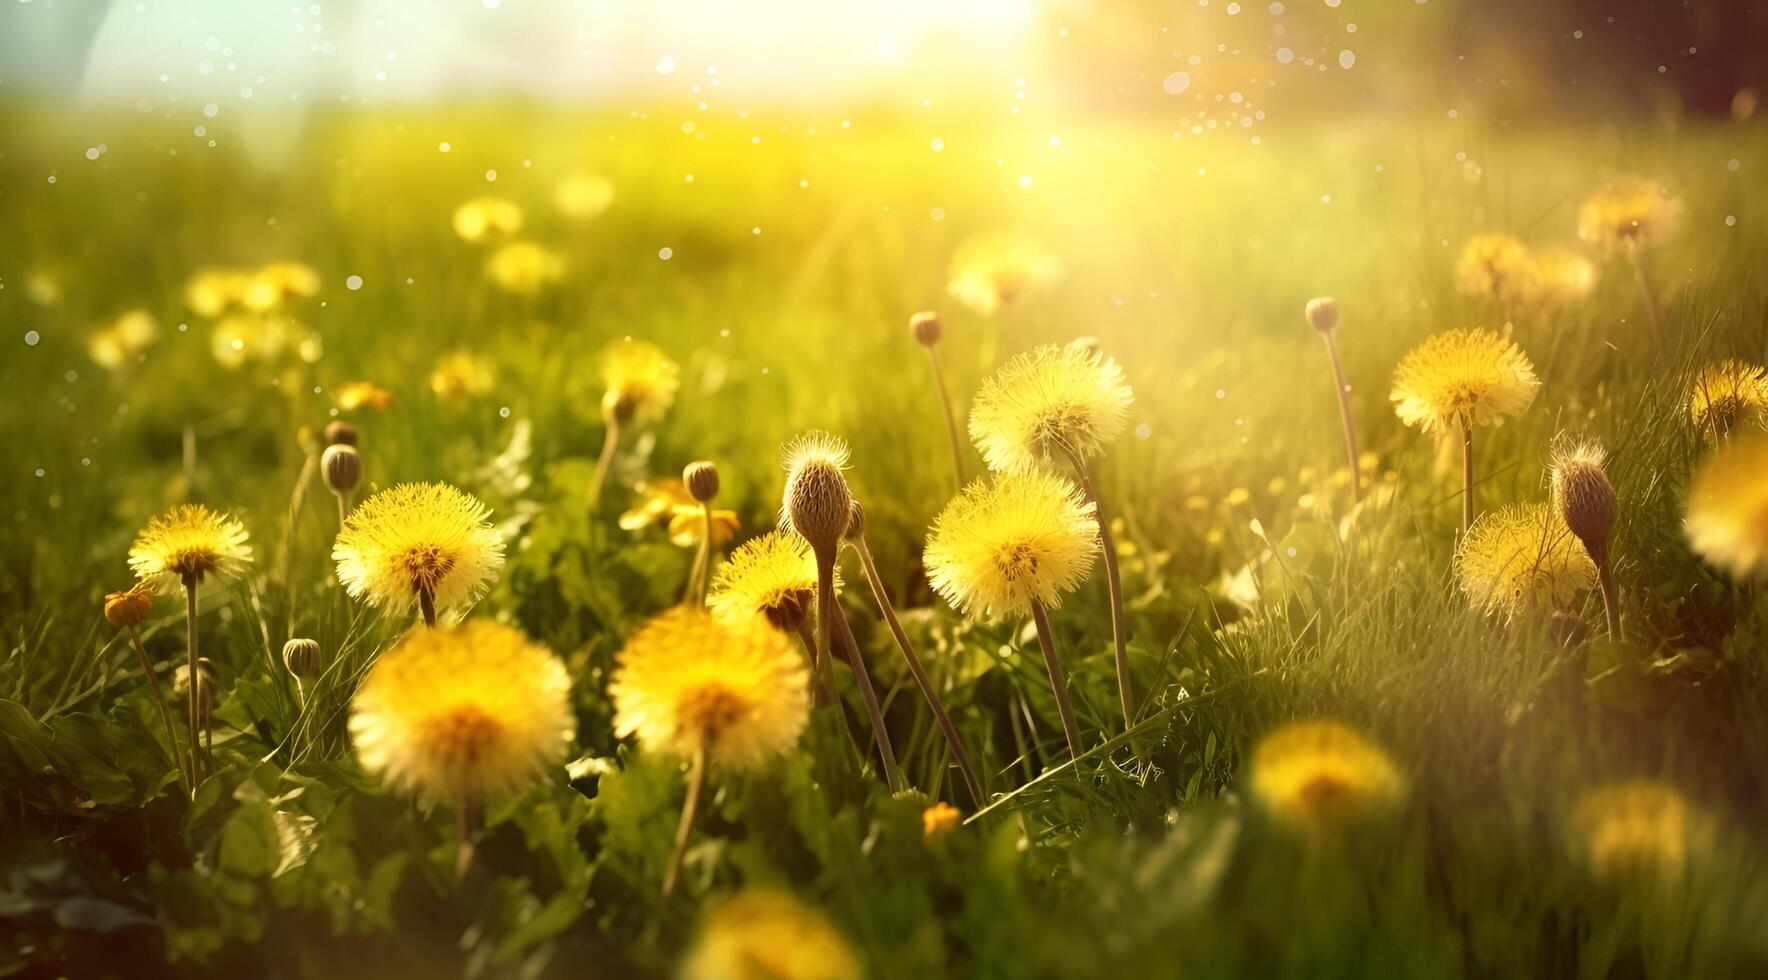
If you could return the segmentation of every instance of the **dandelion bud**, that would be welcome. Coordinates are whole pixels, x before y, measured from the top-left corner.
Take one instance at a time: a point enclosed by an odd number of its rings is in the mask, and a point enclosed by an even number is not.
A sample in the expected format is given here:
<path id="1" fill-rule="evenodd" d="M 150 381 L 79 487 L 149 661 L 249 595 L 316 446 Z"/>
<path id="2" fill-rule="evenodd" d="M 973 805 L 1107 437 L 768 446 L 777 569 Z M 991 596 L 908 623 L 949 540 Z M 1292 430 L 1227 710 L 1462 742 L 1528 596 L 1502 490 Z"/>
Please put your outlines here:
<path id="1" fill-rule="evenodd" d="M 785 524 L 802 537 L 818 552 L 833 555 L 842 540 L 850 520 L 852 495 L 842 472 L 848 461 L 848 451 L 844 442 L 824 432 L 811 432 L 802 436 L 787 447 L 785 455 L 788 473 L 782 509 Z"/>
<path id="2" fill-rule="evenodd" d="M 865 515 L 862 505 L 857 499 L 851 499 L 849 509 L 849 523 L 844 535 L 844 540 L 851 542 L 857 542 L 864 536 L 866 524 Z"/>
<path id="3" fill-rule="evenodd" d="M 909 329 L 916 342 L 924 346 L 931 347 L 938 343 L 942 336 L 941 323 L 938 316 L 934 311 L 923 311 L 911 315 L 909 322 Z"/>
<path id="4" fill-rule="evenodd" d="M 1602 469 L 1605 454 L 1599 446 L 1589 443 L 1562 449 L 1555 456 L 1552 469 L 1552 485 L 1554 500 L 1570 530 L 1580 539 L 1593 557 L 1604 555 L 1618 509 L 1615 491 Z"/>
<path id="5" fill-rule="evenodd" d="M 1339 315 L 1336 300 L 1331 297 L 1316 297 L 1307 303 L 1305 309 L 1306 320 L 1316 329 L 1322 332 L 1328 332 L 1334 329 L 1337 324 Z"/>
<path id="6" fill-rule="evenodd" d="M 333 444 L 325 450 L 321 460 L 323 473 L 328 487 L 338 496 L 348 496 L 359 482 L 362 474 L 362 464 L 360 454 L 353 446 L 346 444 Z"/>
<path id="7" fill-rule="evenodd" d="M 334 420 L 326 426 L 324 433 L 326 446 L 339 445 L 355 446 L 359 445 L 359 429 L 353 424 L 343 420 Z"/>
<path id="8" fill-rule="evenodd" d="M 144 620 L 151 608 L 152 602 L 151 593 L 144 589 L 132 589 L 127 591 L 110 593 L 105 596 L 103 610 L 106 620 L 116 627 L 132 628 L 138 625 Z"/>
<path id="9" fill-rule="evenodd" d="M 685 467 L 683 473 L 683 482 L 695 500 L 702 503 L 709 503 L 716 497 L 720 487 L 718 471 L 715 465 L 709 461 L 695 461 Z"/>
<path id="10" fill-rule="evenodd" d="M 282 653 L 285 666 L 290 674 L 303 681 L 317 676 L 321 669 L 321 650 L 316 640 L 305 638 L 293 638 L 285 643 Z"/>

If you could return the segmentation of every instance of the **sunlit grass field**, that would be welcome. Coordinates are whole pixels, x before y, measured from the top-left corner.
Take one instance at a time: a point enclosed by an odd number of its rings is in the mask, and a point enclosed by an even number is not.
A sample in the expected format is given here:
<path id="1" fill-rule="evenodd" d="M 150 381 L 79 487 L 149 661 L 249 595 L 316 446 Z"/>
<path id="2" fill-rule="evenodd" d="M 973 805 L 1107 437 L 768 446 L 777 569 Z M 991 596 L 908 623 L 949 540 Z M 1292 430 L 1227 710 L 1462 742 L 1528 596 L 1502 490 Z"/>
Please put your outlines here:
<path id="1" fill-rule="evenodd" d="M 0 786 L 1 974 L 374 975 L 385 971 L 541 976 L 674 974 L 718 897 L 745 885 L 780 887 L 821 911 L 874 976 L 1741 976 L 1768 970 L 1767 627 L 1754 590 L 1703 564 L 1681 533 L 1689 475 L 1706 446 L 1688 418 L 1689 376 L 1711 360 L 1768 358 L 1760 127 L 1492 129 L 1464 119 L 1355 122 L 1176 138 L 1169 125 L 1116 120 L 991 128 L 965 118 L 764 114 L 681 125 L 678 110 L 581 115 L 486 104 L 435 111 L 318 113 L 275 154 L 119 117 L 40 118 L 0 156 L 0 414 L 8 470 L 0 485 Z M 606 684 L 625 637 L 680 599 L 695 555 L 659 526 L 623 528 L 619 517 L 693 459 L 714 460 L 743 540 L 778 521 L 782 443 L 811 428 L 845 437 L 878 571 L 982 773 L 990 803 L 976 808 L 849 555 L 842 602 L 867 655 L 910 792 L 892 795 L 880 779 L 856 692 L 839 673 L 846 714 L 819 712 L 794 753 L 749 779 L 713 779 L 678 893 L 660 897 L 683 792 L 681 767 L 614 738 Z M 474 615 L 514 623 L 567 662 L 578 733 L 568 766 L 486 810 L 472 875 L 456 882 L 453 816 L 390 792 L 356 765 L 345 721 L 355 684 L 410 624 L 349 600 L 334 575 L 335 504 L 317 481 L 289 516 L 317 431 L 337 417 L 360 427 L 365 488 L 447 480 L 489 504 L 509 561 Z M 923 308 L 941 313 L 940 360 L 961 419 L 981 381 L 1015 353 L 1093 336 L 1136 391 L 1128 427 L 1096 470 L 1123 572 L 1138 719 L 1123 735 L 1103 574 L 1098 571 L 1051 614 L 1088 754 L 1071 765 L 1031 624 L 966 621 L 930 590 L 921 559 L 929 525 L 957 489 L 929 362 L 906 325 Z M 1461 514 L 1460 458 L 1397 419 L 1387 396 L 1397 361 L 1430 333 L 1475 324 L 1509 332 L 1543 382 L 1527 412 L 1479 435 L 1477 507 L 1545 501 L 1548 452 L 1560 432 L 1601 440 L 1620 508 L 1613 546 L 1625 640 L 1606 640 L 1594 591 L 1559 619 L 1494 620 L 1469 607 L 1451 572 Z M 253 569 L 204 601 L 200 628 L 217 677 L 215 771 L 187 803 L 127 635 L 102 618 L 102 596 L 130 585 L 129 544 L 150 517 L 189 499 L 232 513 L 251 531 Z M 1335 834 L 1297 832 L 1253 799 L 1247 765 L 1259 737 L 1291 719 L 1341 720 L 1387 751 L 1405 783 L 1398 811 Z M 1511 310 L 1456 289 L 1455 260 L 1469 236 L 1494 231 L 1589 254 L 1601 280 L 1578 300 Z M 1644 256 L 1664 324 L 1653 331 L 1628 262 L 1578 242 L 1579 202 L 1617 173 L 1658 178 L 1682 204 L 1681 229 Z M 628 432 L 596 509 L 585 498 L 603 438 L 601 350 L 624 336 L 657 344 L 680 364 L 681 388 L 666 416 Z M 315 269 L 318 285 L 233 342 L 186 295 L 199 270 L 284 260 Z M 1617 870 L 1586 793 L 1641 778 L 1669 784 L 1687 804 L 1671 832 L 1641 831 L 1658 864 Z M 970 240 L 1007 232 L 1041 244 L 1061 270 L 983 313 L 947 293 Z M 455 208 L 484 195 L 515 201 L 557 278 L 514 292 L 487 279 L 490 246 L 455 234 Z M 1327 354 L 1302 309 L 1333 294 L 1368 498 L 1354 510 Z M 185 656 L 182 601 L 162 599 L 142 629 L 163 681 Z M 573 219 L 554 206 L 559 181 L 593 171 L 614 188 L 605 212 Z M 155 339 L 106 366 L 92 337 L 136 309 L 157 323 Z M 290 636 L 317 639 L 327 666 L 303 704 L 280 655 Z M 489 373 L 460 391 L 431 376 L 456 351 Z M 922 812 L 942 799 L 964 814 L 956 829 L 928 831 Z M 354 381 L 390 396 L 354 404 Z"/>

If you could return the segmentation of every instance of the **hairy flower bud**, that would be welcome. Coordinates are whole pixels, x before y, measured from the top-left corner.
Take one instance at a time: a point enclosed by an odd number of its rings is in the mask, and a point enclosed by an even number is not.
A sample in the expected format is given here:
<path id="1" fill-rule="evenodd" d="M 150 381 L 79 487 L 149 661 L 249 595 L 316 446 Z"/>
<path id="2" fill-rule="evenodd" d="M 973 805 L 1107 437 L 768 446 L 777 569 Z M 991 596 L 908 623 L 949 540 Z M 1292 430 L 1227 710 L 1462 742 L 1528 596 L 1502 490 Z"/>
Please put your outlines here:
<path id="1" fill-rule="evenodd" d="M 318 676 L 322 667 L 320 647 L 316 640 L 305 638 L 293 638 L 285 643 L 282 653 L 285 666 L 289 673 L 299 679 L 305 680 Z"/>
<path id="2" fill-rule="evenodd" d="M 1328 332 L 1336 327 L 1339 317 L 1338 305 L 1333 297 L 1317 297 L 1306 303 L 1305 316 L 1309 323 L 1316 329 L 1322 332 Z"/>
<path id="3" fill-rule="evenodd" d="M 850 518 L 843 539 L 850 542 L 858 542 L 865 534 L 866 521 L 864 509 L 858 499 L 851 499 L 849 507 Z"/>
<path id="4" fill-rule="evenodd" d="M 1618 501 L 1614 490 L 1603 470 L 1605 455 L 1600 447 L 1589 443 L 1559 450 L 1553 462 L 1551 479 L 1554 501 L 1567 525 L 1599 563 L 1606 552 L 1608 540 L 1618 513 Z"/>

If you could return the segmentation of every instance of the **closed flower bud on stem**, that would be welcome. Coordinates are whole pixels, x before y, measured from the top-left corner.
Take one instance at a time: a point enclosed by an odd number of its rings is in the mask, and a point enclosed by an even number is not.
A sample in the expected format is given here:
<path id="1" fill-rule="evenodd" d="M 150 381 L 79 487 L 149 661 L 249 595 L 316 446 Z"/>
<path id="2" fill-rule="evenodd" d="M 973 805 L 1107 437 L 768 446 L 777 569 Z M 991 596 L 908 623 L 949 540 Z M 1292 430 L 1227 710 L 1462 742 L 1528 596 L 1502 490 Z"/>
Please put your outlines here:
<path id="1" fill-rule="evenodd" d="M 909 322 L 909 329 L 916 342 L 924 346 L 930 347 L 938 344 L 942 334 L 941 323 L 937 314 L 932 311 L 922 311 L 912 315 Z"/>
<path id="2" fill-rule="evenodd" d="M 348 512 L 348 502 L 362 475 L 362 461 L 359 452 L 350 444 L 333 444 L 325 450 L 321 459 L 321 467 L 327 486 L 339 499 L 341 516 Z"/>
<path id="3" fill-rule="evenodd" d="M 300 699 L 303 704 L 307 701 L 311 683 L 321 672 L 322 667 L 320 647 L 316 640 L 305 638 L 293 638 L 286 642 L 282 651 L 285 667 L 295 679 Z"/>
<path id="4" fill-rule="evenodd" d="M 694 499 L 702 503 L 710 503 L 717 495 L 720 488 L 718 469 L 711 461 L 697 461 L 689 464 L 683 470 L 683 481 Z"/>
<path id="5" fill-rule="evenodd" d="M 1580 444 L 1562 444 L 1554 454 L 1551 475 L 1553 500 L 1568 528 L 1582 543 L 1596 567 L 1611 639 L 1620 639 L 1618 598 L 1613 580 L 1609 549 L 1609 540 L 1618 512 L 1618 501 L 1613 487 L 1603 470 L 1606 454 L 1598 444 L 1592 442 Z"/>
<path id="6" fill-rule="evenodd" d="M 110 593 L 105 596 L 103 611 L 107 621 L 117 627 L 133 629 L 143 621 L 151 610 L 152 602 L 152 595 L 150 590 L 138 586 L 127 591 Z"/>
<path id="7" fill-rule="evenodd" d="M 1324 332 L 1333 330 L 1337 325 L 1339 316 L 1338 305 L 1333 297 L 1315 297 L 1306 304 L 1305 315 L 1308 322 L 1317 330 Z"/>

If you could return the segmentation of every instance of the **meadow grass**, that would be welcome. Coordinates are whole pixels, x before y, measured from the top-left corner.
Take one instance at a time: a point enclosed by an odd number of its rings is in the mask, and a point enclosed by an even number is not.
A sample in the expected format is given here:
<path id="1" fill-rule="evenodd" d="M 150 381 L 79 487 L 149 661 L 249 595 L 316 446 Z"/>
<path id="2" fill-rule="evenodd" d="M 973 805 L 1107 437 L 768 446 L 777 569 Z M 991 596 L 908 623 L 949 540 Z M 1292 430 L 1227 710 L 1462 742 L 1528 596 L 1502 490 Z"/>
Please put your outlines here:
<path id="1" fill-rule="evenodd" d="M 878 975 L 1739 975 L 1768 965 L 1765 636 L 1755 592 L 1701 566 L 1679 532 L 1687 476 L 1702 447 L 1685 416 L 1685 378 L 1708 359 L 1766 357 L 1759 128 L 1487 130 L 1466 121 L 1270 129 L 1259 144 L 1173 137 L 1160 126 L 1106 120 L 1064 129 L 1058 150 L 1029 125 L 931 151 L 917 124 L 882 116 L 708 123 L 689 136 L 656 112 L 584 117 L 530 106 L 318 114 L 273 163 L 122 117 L 43 119 L 0 160 L 0 383 L 10 479 L 0 482 L 0 697 L 5 698 L 6 873 L 20 934 L 0 966 L 114 964 L 135 953 L 186 971 L 374 972 L 406 958 L 479 975 L 670 971 L 706 895 L 746 881 L 785 884 L 826 909 Z M 870 662 L 911 794 L 893 800 L 846 743 L 870 747 L 849 681 L 847 722 L 819 715 L 798 751 L 764 778 L 714 791 L 675 901 L 657 897 L 681 790 L 680 771 L 613 740 L 604 688 L 622 638 L 679 598 L 694 551 L 614 525 L 637 483 L 710 458 L 748 536 L 777 518 L 780 443 L 811 427 L 846 437 L 877 568 L 995 800 L 955 833 L 923 841 L 919 811 L 935 797 L 969 808 L 942 738 L 850 562 L 845 605 Z M 317 486 L 288 538 L 288 500 L 305 458 L 296 430 L 333 418 L 335 389 L 357 379 L 391 391 L 391 410 L 345 413 L 361 427 L 367 485 L 447 479 L 487 501 L 511 545 L 504 575 L 476 614 L 510 620 L 565 657 L 576 679 L 579 753 L 563 777 L 488 811 L 478 879 L 453 885 L 450 820 L 388 796 L 356 770 L 343 724 L 350 695 L 375 656 L 405 628 L 347 601 L 328 561 L 338 517 Z M 941 359 L 960 415 L 980 380 L 1015 352 L 1091 334 L 1124 366 L 1137 403 L 1097 476 L 1118 529 L 1139 709 L 1134 730 L 1070 765 L 1030 625 L 965 623 L 930 594 L 920 563 L 927 525 L 952 492 L 944 421 L 907 317 L 923 307 L 942 312 Z M 1602 439 L 1622 509 L 1614 544 L 1627 642 L 1603 641 L 1596 595 L 1578 611 L 1592 638 L 1564 646 L 1546 623 L 1496 624 L 1469 609 L 1449 574 L 1460 513 L 1458 464 L 1396 420 L 1385 396 L 1395 361 L 1429 332 L 1498 320 L 1452 286 L 1453 257 L 1468 234 L 1502 229 L 1539 243 L 1575 244 L 1577 202 L 1608 173 L 1658 176 L 1686 203 L 1683 231 L 1651 257 L 1669 331 L 1653 339 L 1625 263 L 1615 259 L 1588 300 L 1512 324 L 1544 383 L 1527 414 L 1481 434 L 1478 505 L 1545 499 L 1545 453 L 1562 429 Z M 221 771 L 184 805 L 126 639 L 99 618 L 100 596 L 126 584 L 129 540 L 148 517 L 193 495 L 246 521 L 257 553 L 254 571 L 204 606 L 205 653 L 218 663 Z M 1402 814 L 1331 845 L 1295 839 L 1247 798 L 1242 765 L 1259 734 L 1316 715 L 1350 722 L 1392 753 L 1411 786 Z M 320 337 L 324 354 L 223 369 L 181 291 L 201 266 L 287 258 L 313 265 L 323 286 L 290 314 Z M 1584 789 L 1632 776 L 1673 783 L 1699 811 L 1699 852 L 1675 881 L 1599 881 L 1582 862 L 1569 814 Z M 623 335 L 656 342 L 682 363 L 682 390 L 666 418 L 630 439 L 594 514 L 583 503 L 601 436 L 596 351 Z M 966 236 L 1005 227 L 1033 233 L 1062 258 L 1062 282 L 984 318 L 945 296 L 948 258 Z M 501 295 L 484 281 L 484 251 L 449 231 L 455 205 L 487 193 L 521 203 L 531 237 L 565 256 L 564 281 L 533 296 Z M 1103 577 L 1098 571 L 1053 617 L 1088 747 L 1121 731 Z M 1302 307 L 1331 293 L 1372 499 L 1352 517 L 1329 367 Z M 107 372 L 83 348 L 92 327 L 133 307 L 151 312 L 163 333 L 140 362 Z M 547 204 L 555 180 L 583 166 L 612 178 L 615 203 L 593 223 L 569 224 Z M 484 355 L 498 370 L 490 395 L 447 403 L 428 390 L 430 367 L 452 349 Z M 303 705 L 278 653 L 289 636 L 317 638 L 327 666 Z M 182 657 L 182 613 L 162 600 L 142 632 L 163 677 Z M 1032 188 L 996 160 L 1038 155 Z M 96 131 L 109 149 L 93 163 L 69 149 Z M 186 430 L 195 435 L 194 487 L 181 460 Z"/>

